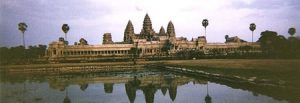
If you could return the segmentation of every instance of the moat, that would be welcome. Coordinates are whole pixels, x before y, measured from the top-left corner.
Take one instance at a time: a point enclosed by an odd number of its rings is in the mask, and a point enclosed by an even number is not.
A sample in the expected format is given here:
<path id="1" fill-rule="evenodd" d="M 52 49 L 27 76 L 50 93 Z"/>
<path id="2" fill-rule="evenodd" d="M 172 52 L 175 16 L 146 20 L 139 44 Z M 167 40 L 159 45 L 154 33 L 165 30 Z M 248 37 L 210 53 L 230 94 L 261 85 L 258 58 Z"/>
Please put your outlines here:
<path id="1" fill-rule="evenodd" d="M 6 103 L 16 103 L 20 102 L 33 103 L 83 103 L 87 102 L 92 103 L 98 102 L 103 103 L 168 103 L 172 102 L 179 103 L 205 103 L 203 102 L 224 103 L 285 103 L 289 101 L 281 98 L 286 96 L 279 96 L 275 95 L 274 97 L 263 91 L 260 91 L 256 89 L 250 89 L 256 87 L 237 87 L 230 83 L 226 83 L 208 79 L 209 78 L 196 78 L 189 76 L 160 70 L 153 68 L 143 68 L 137 70 L 118 72 L 71 74 L 21 74 L 15 73 L 1 74 L 1 81 L 0 85 L 1 89 L 1 102 Z"/>

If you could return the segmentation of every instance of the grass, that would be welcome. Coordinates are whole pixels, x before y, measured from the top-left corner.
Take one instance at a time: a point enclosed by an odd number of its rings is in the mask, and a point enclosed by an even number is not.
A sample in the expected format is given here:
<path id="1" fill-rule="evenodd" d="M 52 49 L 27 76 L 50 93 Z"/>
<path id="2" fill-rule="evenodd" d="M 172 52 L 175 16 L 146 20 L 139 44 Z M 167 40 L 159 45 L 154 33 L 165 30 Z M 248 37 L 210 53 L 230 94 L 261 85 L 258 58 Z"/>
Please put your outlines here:
<path id="1" fill-rule="evenodd" d="M 205 71 L 211 73 L 216 73 L 226 75 L 238 76 L 250 78 L 251 77 L 256 77 L 259 79 L 265 79 L 277 81 L 284 81 L 286 86 L 295 88 L 299 88 L 300 86 L 300 60 L 278 59 L 206 59 L 204 60 L 177 60 L 165 61 L 164 64 L 167 65 L 172 66 L 183 67 L 191 69 L 197 69 Z"/>

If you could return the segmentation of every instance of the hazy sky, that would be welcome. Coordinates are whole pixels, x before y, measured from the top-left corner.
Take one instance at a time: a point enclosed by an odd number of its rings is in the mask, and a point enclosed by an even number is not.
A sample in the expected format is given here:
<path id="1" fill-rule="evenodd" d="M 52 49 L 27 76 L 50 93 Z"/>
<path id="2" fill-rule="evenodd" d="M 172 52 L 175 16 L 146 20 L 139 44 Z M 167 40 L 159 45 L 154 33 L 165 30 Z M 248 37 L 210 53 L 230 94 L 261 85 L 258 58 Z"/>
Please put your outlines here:
<path id="1" fill-rule="evenodd" d="M 102 44 L 102 35 L 107 32 L 112 33 L 113 41 L 122 41 L 125 27 L 130 18 L 134 26 L 135 33 L 140 33 L 144 17 L 147 12 L 151 18 L 154 29 L 157 33 L 162 25 L 166 28 L 168 22 L 172 20 L 175 27 L 175 32 L 178 37 L 183 36 L 188 38 L 189 40 L 193 37 L 204 35 L 204 29 L 201 23 L 203 19 L 207 18 L 210 24 L 207 28 L 207 36 L 208 42 L 225 42 L 224 35 L 237 36 L 251 42 L 251 32 L 248 25 L 253 22 L 258 26 L 255 32 L 254 40 L 258 39 L 261 31 L 270 30 L 277 31 L 280 35 L 288 36 L 288 28 L 295 27 L 300 32 L 300 0 L 0 0 L 0 46 L 16 46 L 22 44 L 22 37 L 17 25 L 20 22 L 27 22 L 28 28 L 25 33 L 26 45 L 47 44 L 65 35 L 61 29 L 62 24 L 66 23 L 70 25 L 70 30 L 68 34 L 68 39 L 71 44 L 83 37 L 91 44 Z M 295 34 L 299 36 L 299 32 Z"/>

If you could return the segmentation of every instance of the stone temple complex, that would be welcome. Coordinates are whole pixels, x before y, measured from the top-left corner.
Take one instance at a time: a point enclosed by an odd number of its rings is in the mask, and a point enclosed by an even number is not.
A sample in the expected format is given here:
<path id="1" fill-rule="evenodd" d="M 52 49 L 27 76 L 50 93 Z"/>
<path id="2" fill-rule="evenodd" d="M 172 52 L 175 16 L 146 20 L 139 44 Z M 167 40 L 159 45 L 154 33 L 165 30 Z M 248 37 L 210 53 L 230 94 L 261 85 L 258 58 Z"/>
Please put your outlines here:
<path id="1" fill-rule="evenodd" d="M 215 50 L 225 53 L 236 51 L 242 46 L 251 46 L 251 52 L 260 52 L 260 45 L 257 43 L 253 43 L 247 42 L 237 37 L 227 37 L 225 43 L 208 43 L 205 36 L 200 36 L 196 38 L 192 38 L 192 40 L 188 40 L 184 37 L 176 37 L 175 27 L 171 20 L 169 21 L 166 29 L 163 27 L 160 28 L 159 32 L 154 31 L 152 26 L 151 19 L 147 13 L 144 19 L 142 29 L 139 33 L 135 33 L 133 23 L 129 20 L 124 32 L 124 37 L 122 42 L 113 42 L 112 40 L 111 33 L 104 33 L 102 45 L 89 45 L 85 39 L 81 38 L 78 43 L 76 42 L 72 45 L 68 45 L 68 43 L 62 38 L 59 39 L 59 41 L 55 41 L 50 43 L 47 51 L 46 52 L 46 56 L 49 61 L 90 61 L 110 59 L 126 59 L 130 60 L 134 57 L 141 58 L 154 58 L 171 57 L 175 55 L 175 53 L 184 50 L 197 50 L 202 51 L 206 54 L 210 54 L 210 51 Z"/>

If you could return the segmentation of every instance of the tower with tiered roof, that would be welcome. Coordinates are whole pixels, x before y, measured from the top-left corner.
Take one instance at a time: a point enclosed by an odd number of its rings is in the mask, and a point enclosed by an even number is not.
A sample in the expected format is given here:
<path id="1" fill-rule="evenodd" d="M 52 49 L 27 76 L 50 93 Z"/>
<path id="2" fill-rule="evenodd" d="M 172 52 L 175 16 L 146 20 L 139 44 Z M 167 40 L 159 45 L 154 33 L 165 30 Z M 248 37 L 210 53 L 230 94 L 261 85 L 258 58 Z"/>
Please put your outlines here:
<path id="1" fill-rule="evenodd" d="M 165 36 L 166 34 L 165 30 L 162 25 L 161 27 L 158 35 L 161 36 Z"/>
<path id="2" fill-rule="evenodd" d="M 167 29 L 167 34 L 170 38 L 175 37 L 176 37 L 174 26 L 171 20 L 168 24 Z"/>
<path id="3" fill-rule="evenodd" d="M 126 43 L 131 43 L 134 38 L 135 40 L 134 28 L 132 22 L 129 20 L 125 29 L 124 36 L 123 42 L 124 41 Z"/>
<path id="4" fill-rule="evenodd" d="M 152 40 L 155 34 L 155 31 L 153 30 L 151 20 L 149 16 L 148 15 L 147 13 L 144 19 L 143 26 L 143 27 L 140 33 L 141 38 L 140 36 L 140 38 L 144 39 L 148 39 L 146 40 L 148 41 Z"/>

